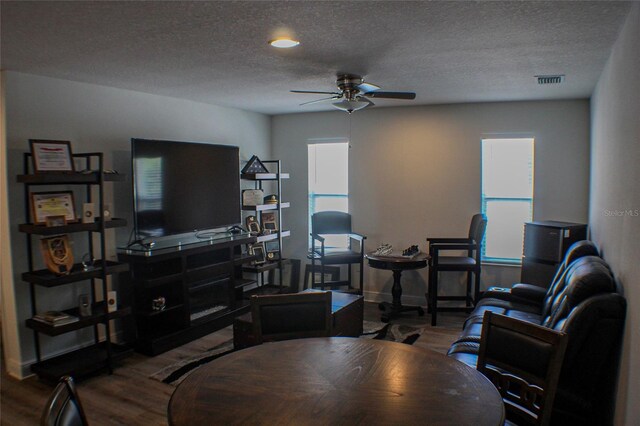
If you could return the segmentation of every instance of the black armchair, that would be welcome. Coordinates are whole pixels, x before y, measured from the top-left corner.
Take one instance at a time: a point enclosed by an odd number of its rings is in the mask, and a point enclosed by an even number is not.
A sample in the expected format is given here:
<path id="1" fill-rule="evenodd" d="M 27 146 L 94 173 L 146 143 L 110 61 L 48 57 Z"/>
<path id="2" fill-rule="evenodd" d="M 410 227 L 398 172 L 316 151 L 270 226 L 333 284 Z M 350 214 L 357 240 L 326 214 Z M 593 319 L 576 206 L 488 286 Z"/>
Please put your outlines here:
<path id="1" fill-rule="evenodd" d="M 69 376 L 63 376 L 60 380 L 46 404 L 44 411 L 41 418 L 41 426 L 86 426 L 88 423 L 83 409 L 76 391 L 73 379 Z"/>
<path id="2" fill-rule="evenodd" d="M 480 284 L 482 243 L 487 224 L 487 220 L 485 214 L 475 214 L 472 219 L 467 238 L 427 238 L 430 258 L 429 263 L 429 286 L 427 294 L 428 310 L 432 315 L 431 326 L 436 325 L 438 311 L 467 311 L 478 301 Z M 464 296 L 438 296 L 438 273 L 442 271 L 458 271 L 467 272 L 467 281 L 466 292 Z M 465 301 L 465 307 L 437 307 L 438 300 L 458 300 Z M 466 255 L 456 256 L 442 256 L 441 251 L 462 251 L 466 251 Z M 472 296 L 472 279 L 475 275 L 474 291 Z"/>
<path id="3" fill-rule="evenodd" d="M 312 261 L 312 271 L 318 271 L 315 266 L 319 261 L 320 269 L 320 282 L 317 286 L 315 279 L 316 273 L 312 274 L 312 287 L 316 287 L 336 289 L 346 285 L 348 291 L 362 294 L 363 290 L 364 241 L 367 237 L 351 231 L 351 215 L 347 213 L 334 211 L 316 212 L 312 217 L 312 247 L 309 256 Z M 325 282 L 324 265 L 339 265 L 348 264 L 348 279 L 344 281 L 337 281 Z M 325 239 L 322 235 L 347 235 L 349 239 L 349 244 L 347 248 L 330 248 L 325 246 Z M 354 290 L 352 282 L 351 264 L 359 264 L 359 288 Z M 354 248 L 354 241 L 359 242 L 359 248 Z"/>

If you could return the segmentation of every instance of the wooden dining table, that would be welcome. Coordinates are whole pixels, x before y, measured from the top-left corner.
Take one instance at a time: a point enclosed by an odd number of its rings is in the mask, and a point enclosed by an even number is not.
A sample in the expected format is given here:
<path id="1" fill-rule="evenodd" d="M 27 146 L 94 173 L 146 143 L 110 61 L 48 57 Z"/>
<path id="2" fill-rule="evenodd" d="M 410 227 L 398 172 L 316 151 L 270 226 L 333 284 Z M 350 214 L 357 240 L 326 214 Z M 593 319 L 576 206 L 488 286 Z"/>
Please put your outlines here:
<path id="1" fill-rule="evenodd" d="M 434 425 L 502 425 L 504 421 L 504 407 L 501 397 L 490 381 L 477 371 L 458 361 L 436 352 L 396 342 L 360 338 L 333 337 L 293 340 L 263 344 L 235 352 L 217 359 L 192 372 L 174 391 L 168 406 L 168 418 L 171 425 L 225 424 L 346 425 L 406 425 L 411 424 Z"/>

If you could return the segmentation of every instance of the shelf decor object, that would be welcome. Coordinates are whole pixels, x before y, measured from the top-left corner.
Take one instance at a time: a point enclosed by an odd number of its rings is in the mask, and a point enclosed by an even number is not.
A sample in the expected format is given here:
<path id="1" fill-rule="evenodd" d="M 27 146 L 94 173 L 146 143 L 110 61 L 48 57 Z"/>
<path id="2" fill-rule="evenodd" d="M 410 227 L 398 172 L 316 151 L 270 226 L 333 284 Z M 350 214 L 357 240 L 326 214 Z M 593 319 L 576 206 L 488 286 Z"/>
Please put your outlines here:
<path id="1" fill-rule="evenodd" d="M 259 158 L 254 154 L 249 160 L 240 173 L 247 174 L 264 173 L 268 173 L 267 169 Z"/>
<path id="2" fill-rule="evenodd" d="M 68 235 L 59 235 L 54 237 L 42 238 L 40 241 L 42 253 L 45 264 L 50 271 L 57 275 L 67 275 L 70 273 L 74 263 L 74 258 L 73 253 L 70 247 Z"/>
<path id="3" fill-rule="evenodd" d="M 264 193 L 261 189 L 248 189 L 242 191 L 242 206 L 256 206 L 262 204 Z"/>
<path id="4" fill-rule="evenodd" d="M 68 141 L 38 140 L 29 140 L 33 162 L 33 167 L 36 173 L 51 172 L 74 172 L 74 165 L 70 142 Z"/>

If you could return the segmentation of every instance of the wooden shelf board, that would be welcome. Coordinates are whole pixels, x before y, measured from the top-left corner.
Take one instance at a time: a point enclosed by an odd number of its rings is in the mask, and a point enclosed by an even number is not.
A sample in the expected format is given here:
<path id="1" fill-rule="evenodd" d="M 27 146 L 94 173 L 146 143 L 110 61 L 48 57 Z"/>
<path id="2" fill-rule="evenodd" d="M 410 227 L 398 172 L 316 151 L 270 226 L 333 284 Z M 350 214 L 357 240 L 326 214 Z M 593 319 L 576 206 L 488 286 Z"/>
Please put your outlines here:
<path id="1" fill-rule="evenodd" d="M 180 309 L 184 309 L 184 304 L 177 304 L 165 308 L 164 310 L 154 311 L 138 311 L 136 314 L 142 317 L 153 317 Z"/>
<path id="2" fill-rule="evenodd" d="M 289 230 L 285 230 L 278 233 L 276 233 L 267 235 L 263 235 L 257 236 L 257 242 L 263 242 L 272 241 L 277 239 L 279 234 L 282 234 L 282 238 L 290 236 L 290 232 Z"/>
<path id="3" fill-rule="evenodd" d="M 290 287 L 284 286 L 281 288 L 277 285 L 270 284 L 266 284 L 245 292 L 244 295 L 245 298 L 249 298 L 253 295 L 265 295 L 276 294 L 293 293 L 295 292 Z"/>
<path id="4" fill-rule="evenodd" d="M 282 208 L 289 208 L 290 206 L 290 202 L 283 202 L 279 204 L 281 205 L 275 204 L 265 204 L 254 206 L 242 206 L 242 210 L 245 211 L 262 211 L 277 210 L 279 206 Z"/>
<path id="5" fill-rule="evenodd" d="M 65 375 L 70 375 L 75 378 L 90 375 L 106 369 L 107 365 L 107 357 L 106 342 L 101 343 L 70 352 L 36 363 L 31 366 L 31 370 L 39 376 L 52 381 L 56 381 L 61 377 Z M 132 349 L 128 347 L 112 343 L 112 361 L 117 361 L 132 353 Z"/>
<path id="6" fill-rule="evenodd" d="M 253 279 L 247 279 L 244 278 L 240 279 L 236 279 L 235 282 L 235 288 L 245 287 L 246 286 L 257 283 L 257 281 Z"/>
<path id="7" fill-rule="evenodd" d="M 46 269 L 22 273 L 22 280 L 31 283 L 47 287 L 53 287 L 96 278 L 102 277 L 102 268 L 95 268 L 84 272 L 81 264 L 74 264 L 72 271 L 69 275 L 57 276 L 50 271 Z M 111 261 L 107 261 L 107 266 L 106 271 L 107 275 L 127 271 L 129 267 L 128 263 L 123 263 Z"/>
<path id="8" fill-rule="evenodd" d="M 87 231 L 96 232 L 100 232 L 100 221 L 96 221 L 95 223 L 73 223 L 62 226 L 48 227 L 44 225 L 24 224 L 19 224 L 19 231 L 30 234 L 39 235 L 54 235 L 64 233 L 70 233 Z M 128 222 L 124 219 L 114 218 L 105 222 L 105 228 L 109 229 L 126 226 Z"/>
<path id="9" fill-rule="evenodd" d="M 59 326 L 53 326 L 43 322 L 31 318 L 26 320 L 26 326 L 31 329 L 49 336 L 55 336 L 74 331 L 104 322 L 103 315 L 104 303 L 100 302 L 92 306 L 92 315 L 85 317 L 80 317 L 77 308 L 67 310 L 63 311 L 80 319 L 75 322 Z M 131 307 L 121 307 L 114 312 L 106 313 L 109 320 L 125 317 L 131 314 Z"/>
<path id="10" fill-rule="evenodd" d="M 242 173 L 240 178 L 247 180 L 278 180 L 278 174 L 274 173 Z M 287 179 L 290 177 L 289 173 L 280 173 L 279 176 L 282 179 Z"/>
<path id="11" fill-rule="evenodd" d="M 247 266 L 242 266 L 242 271 L 247 272 L 251 272 L 256 273 L 265 272 L 274 269 L 278 268 L 280 262 L 276 261 L 272 262 L 267 262 L 263 264 Z"/>
<path id="12" fill-rule="evenodd" d="M 74 172 L 64 173 L 49 173 L 27 174 L 17 175 L 17 182 L 33 185 L 71 184 L 99 184 L 100 180 L 100 173 L 96 171 L 89 173 Z M 108 174 L 104 173 L 104 181 L 109 182 L 117 182 L 125 180 L 125 174 Z"/>

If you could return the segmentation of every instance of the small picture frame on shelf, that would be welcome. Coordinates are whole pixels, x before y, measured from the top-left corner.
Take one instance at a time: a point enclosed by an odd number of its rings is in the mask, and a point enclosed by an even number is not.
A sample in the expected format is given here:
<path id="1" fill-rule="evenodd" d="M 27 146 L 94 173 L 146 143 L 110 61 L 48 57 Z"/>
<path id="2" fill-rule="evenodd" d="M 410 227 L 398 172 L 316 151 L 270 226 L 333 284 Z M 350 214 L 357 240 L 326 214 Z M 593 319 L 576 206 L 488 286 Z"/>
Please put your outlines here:
<path id="1" fill-rule="evenodd" d="M 280 260 L 279 243 L 275 241 L 271 241 L 273 242 L 268 242 L 265 244 L 266 256 L 267 261 L 273 261 Z"/>
<path id="2" fill-rule="evenodd" d="M 242 191 L 242 206 L 252 207 L 260 205 L 263 201 L 264 191 L 260 189 L 248 189 Z"/>
<path id="3" fill-rule="evenodd" d="M 269 231 L 269 233 L 274 233 L 278 231 L 277 220 L 277 212 L 261 212 L 261 219 L 262 227 L 263 231 Z"/>
<path id="4" fill-rule="evenodd" d="M 34 171 L 37 173 L 69 173 L 75 171 L 72 155 L 71 145 L 69 141 L 39 140 L 31 139 L 29 140 Z"/>
<path id="5" fill-rule="evenodd" d="M 263 243 L 256 243 L 249 246 L 249 250 L 248 251 L 250 256 L 256 256 L 256 259 L 251 262 L 253 266 L 254 265 L 264 264 L 266 262 L 266 258 L 265 247 Z"/>
<path id="6" fill-rule="evenodd" d="M 45 219 L 45 223 L 46 227 L 54 227 L 63 226 L 67 225 L 67 221 L 65 216 L 63 215 L 52 215 L 50 216 L 46 216 Z"/>
<path id="7" fill-rule="evenodd" d="M 31 193 L 31 208 L 33 219 L 33 223 L 37 225 L 46 225 L 47 217 L 54 216 L 64 216 L 67 223 L 77 222 L 75 211 L 74 200 L 72 191 L 61 191 L 59 192 L 47 192 Z"/>
<path id="8" fill-rule="evenodd" d="M 246 227 L 248 231 L 252 234 L 260 234 L 261 230 L 260 224 L 257 220 L 256 216 L 251 215 L 246 217 L 245 222 Z"/>

